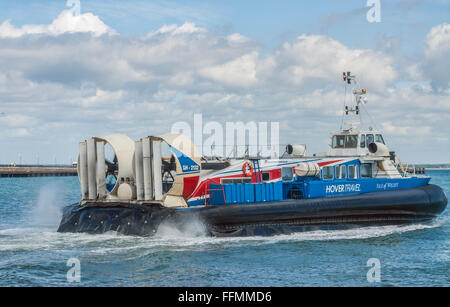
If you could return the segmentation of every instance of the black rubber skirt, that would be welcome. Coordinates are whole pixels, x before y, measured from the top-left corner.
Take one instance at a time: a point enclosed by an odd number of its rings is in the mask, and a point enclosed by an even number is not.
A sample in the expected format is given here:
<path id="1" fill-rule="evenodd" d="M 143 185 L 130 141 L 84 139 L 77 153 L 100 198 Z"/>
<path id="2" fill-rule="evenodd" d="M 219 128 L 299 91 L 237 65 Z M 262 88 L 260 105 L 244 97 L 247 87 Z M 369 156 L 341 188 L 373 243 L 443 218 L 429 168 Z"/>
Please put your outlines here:
<path id="1" fill-rule="evenodd" d="M 150 236 L 155 234 L 162 223 L 169 223 L 175 226 L 188 224 L 195 221 L 199 221 L 204 225 L 206 233 L 213 236 L 265 236 L 317 230 L 344 229 L 369 226 L 426 223 L 431 221 L 438 217 L 447 207 L 447 197 L 440 187 L 433 185 L 413 189 L 383 192 L 377 192 L 358 195 L 332 198 L 292 200 L 271 203 L 251 204 L 241 204 L 185 209 L 171 209 L 165 208 L 160 205 L 137 205 L 126 203 L 88 203 L 82 206 L 75 204 L 64 209 L 63 216 L 58 232 L 69 233 L 81 233 L 100 234 L 112 231 L 125 235 L 142 236 Z"/>

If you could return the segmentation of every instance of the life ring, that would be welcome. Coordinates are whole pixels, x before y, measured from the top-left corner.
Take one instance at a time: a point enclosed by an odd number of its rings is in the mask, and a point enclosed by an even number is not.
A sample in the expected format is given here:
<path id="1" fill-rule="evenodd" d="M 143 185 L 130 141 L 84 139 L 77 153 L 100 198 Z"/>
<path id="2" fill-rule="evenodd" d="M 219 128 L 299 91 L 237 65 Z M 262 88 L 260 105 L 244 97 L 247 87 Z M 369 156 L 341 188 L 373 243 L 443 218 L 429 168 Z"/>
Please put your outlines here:
<path id="1" fill-rule="evenodd" d="M 243 164 L 242 170 L 245 176 L 248 177 L 253 177 L 254 175 L 254 169 L 251 163 L 249 162 L 247 162 Z"/>

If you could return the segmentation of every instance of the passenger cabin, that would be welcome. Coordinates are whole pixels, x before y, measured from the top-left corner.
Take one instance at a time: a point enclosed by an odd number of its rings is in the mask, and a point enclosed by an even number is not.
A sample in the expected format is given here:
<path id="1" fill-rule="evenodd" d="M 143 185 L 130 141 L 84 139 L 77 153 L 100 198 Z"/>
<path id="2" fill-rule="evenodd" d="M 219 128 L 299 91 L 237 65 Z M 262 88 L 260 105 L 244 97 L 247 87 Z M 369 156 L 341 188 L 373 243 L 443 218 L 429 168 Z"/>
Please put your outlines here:
<path id="1" fill-rule="evenodd" d="M 365 156 L 369 155 L 369 150 L 368 148 L 370 144 L 375 142 L 379 143 L 386 144 L 382 135 L 381 132 L 373 130 L 363 131 L 358 131 L 353 129 L 349 129 L 338 132 L 332 133 L 329 155 L 330 156 L 346 157 L 347 156 Z"/>

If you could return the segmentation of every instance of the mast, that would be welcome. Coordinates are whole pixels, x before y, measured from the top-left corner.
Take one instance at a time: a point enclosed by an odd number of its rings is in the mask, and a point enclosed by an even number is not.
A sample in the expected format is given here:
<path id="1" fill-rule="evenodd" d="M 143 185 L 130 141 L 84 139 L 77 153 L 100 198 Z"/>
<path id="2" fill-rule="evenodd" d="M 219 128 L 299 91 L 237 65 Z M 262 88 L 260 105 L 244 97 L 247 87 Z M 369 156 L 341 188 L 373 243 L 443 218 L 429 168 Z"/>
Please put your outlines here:
<path id="1" fill-rule="evenodd" d="M 343 72 L 343 79 L 346 83 L 346 87 L 353 84 L 353 88 L 352 92 L 354 96 L 355 100 L 354 105 L 347 105 L 347 102 L 345 100 L 344 107 L 344 116 L 349 116 L 356 115 L 360 121 L 354 121 L 356 120 L 344 122 L 344 124 L 350 127 L 350 129 L 354 129 L 359 127 L 362 128 L 363 124 L 363 120 L 361 112 L 361 109 L 365 103 L 366 104 L 368 100 L 365 96 L 367 93 L 366 89 L 361 89 L 357 81 L 356 76 L 352 75 L 351 72 Z"/>

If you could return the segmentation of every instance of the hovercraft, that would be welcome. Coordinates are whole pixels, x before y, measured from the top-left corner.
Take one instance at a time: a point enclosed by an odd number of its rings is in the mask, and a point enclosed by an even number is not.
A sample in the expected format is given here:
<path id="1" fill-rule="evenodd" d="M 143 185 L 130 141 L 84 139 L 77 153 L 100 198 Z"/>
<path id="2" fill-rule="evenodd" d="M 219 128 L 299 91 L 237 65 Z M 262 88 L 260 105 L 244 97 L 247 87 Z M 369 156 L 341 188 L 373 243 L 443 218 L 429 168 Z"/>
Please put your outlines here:
<path id="1" fill-rule="evenodd" d="M 431 222 L 447 208 L 447 197 L 440 187 L 430 184 L 431 178 L 425 174 L 424 170 L 404 165 L 396 154 L 388 149 L 381 132 L 373 128 L 359 129 L 362 125 L 361 108 L 364 108 L 366 90 L 357 88 L 356 78 L 349 73 L 344 73 L 344 82 L 355 85 L 353 93 L 357 104 L 353 107 L 345 106 L 344 115 L 359 117 L 359 121 L 345 123 L 349 128 L 332 133 L 329 152 L 308 156 L 305 145 L 288 145 L 282 158 L 275 159 L 247 156 L 242 158 L 209 160 L 200 157 L 194 143 L 184 135 L 174 134 L 145 137 L 135 142 L 123 134 L 92 138 L 79 144 L 78 173 L 81 187 L 82 201 L 65 208 L 58 232 L 100 234 L 112 231 L 126 235 L 149 236 L 156 234 L 161 224 L 168 223 L 178 225 L 200 221 L 211 236 L 245 236 L 287 234 L 295 232 Z M 105 145 L 112 147 L 115 156 L 112 163 L 105 158 Z"/>

